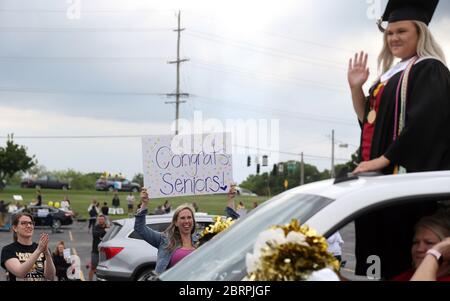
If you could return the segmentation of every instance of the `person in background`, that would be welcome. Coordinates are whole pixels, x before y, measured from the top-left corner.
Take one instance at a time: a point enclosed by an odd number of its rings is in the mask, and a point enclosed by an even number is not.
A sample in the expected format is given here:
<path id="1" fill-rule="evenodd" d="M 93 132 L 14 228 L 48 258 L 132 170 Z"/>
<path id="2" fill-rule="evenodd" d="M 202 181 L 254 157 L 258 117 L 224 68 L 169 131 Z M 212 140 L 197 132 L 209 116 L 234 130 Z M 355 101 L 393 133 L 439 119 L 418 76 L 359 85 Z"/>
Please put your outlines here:
<path id="1" fill-rule="evenodd" d="M 102 238 L 105 236 L 108 226 L 106 222 L 105 216 L 101 215 L 100 214 L 97 218 L 97 223 L 94 227 L 92 233 L 93 239 L 92 244 L 91 257 L 91 261 L 89 273 L 89 281 L 92 281 L 98 265 L 99 259 L 99 252 L 98 247 L 100 243 Z"/>
<path id="2" fill-rule="evenodd" d="M 58 281 L 66 281 L 68 280 L 67 275 L 67 269 L 71 266 L 70 259 L 64 257 L 64 252 L 65 246 L 64 241 L 59 241 L 57 245 L 53 254 L 53 261 L 55 266 L 56 272 L 56 276 L 58 279 Z"/>
<path id="3" fill-rule="evenodd" d="M 162 205 L 160 205 L 156 207 L 154 211 L 154 215 L 160 215 L 165 214 L 165 212 Z"/>
<path id="4" fill-rule="evenodd" d="M 6 218 L 8 211 L 7 207 L 8 207 L 10 203 L 5 203 L 4 200 L 1 200 L 0 203 L 0 227 L 3 227 L 5 223 Z"/>
<path id="5" fill-rule="evenodd" d="M 120 199 L 118 193 L 118 192 L 116 189 L 114 192 L 114 196 L 112 200 L 112 206 L 115 210 L 116 209 L 120 207 Z"/>
<path id="6" fill-rule="evenodd" d="M 96 199 L 93 199 L 91 204 L 90 205 L 87 210 L 89 215 L 89 219 L 88 232 L 90 232 L 90 230 L 94 228 L 94 227 L 97 217 L 99 214 L 98 204 Z"/>
<path id="7" fill-rule="evenodd" d="M 108 203 L 105 201 L 102 206 L 100 212 L 101 210 L 101 214 L 105 216 L 106 222 L 109 227 L 110 225 L 109 214 L 109 210 Z"/>
<path id="8" fill-rule="evenodd" d="M 236 185 L 231 185 L 230 189 L 227 195 L 228 199 L 227 206 L 225 209 L 226 215 L 228 218 L 232 218 L 234 220 L 240 218 L 240 215 L 236 212 L 235 201 L 235 197 L 237 193 L 236 189 Z"/>
<path id="9" fill-rule="evenodd" d="M 168 214 L 169 212 L 170 214 L 171 209 L 171 205 L 169 201 L 167 199 L 164 204 L 162 210 L 163 208 L 164 212 Z"/>
<path id="10" fill-rule="evenodd" d="M 108 203 L 106 202 L 104 202 L 102 207 L 101 208 L 101 212 L 104 216 L 108 216 L 109 212 L 109 210 Z"/>
<path id="11" fill-rule="evenodd" d="M 192 205 L 195 210 L 195 212 L 199 212 L 199 208 L 196 202 L 193 202 Z"/>
<path id="12" fill-rule="evenodd" d="M 66 195 L 63 200 L 60 205 L 61 209 L 65 211 L 69 211 L 70 209 L 70 201 Z"/>
<path id="13" fill-rule="evenodd" d="M 342 246 L 344 243 L 339 231 L 337 231 L 327 239 L 328 247 L 328 252 L 332 254 L 341 264 L 342 260 Z"/>
<path id="14" fill-rule="evenodd" d="M 242 201 L 240 201 L 237 207 L 237 211 L 238 210 L 246 209 L 246 208 Z"/>
<path id="15" fill-rule="evenodd" d="M 134 203 L 135 199 L 132 192 L 130 192 L 126 199 L 127 201 L 128 210 L 128 214 L 132 214 L 134 209 Z"/>
<path id="16" fill-rule="evenodd" d="M 14 202 L 13 202 L 9 204 L 8 209 L 8 213 L 12 213 L 16 211 L 20 208 L 22 207 L 19 207 L 20 203 L 17 203 L 17 204 Z"/>
<path id="17" fill-rule="evenodd" d="M 36 199 L 36 204 L 37 206 L 41 206 L 43 201 L 42 194 L 40 189 L 37 189 L 36 194 L 37 192 Z"/>

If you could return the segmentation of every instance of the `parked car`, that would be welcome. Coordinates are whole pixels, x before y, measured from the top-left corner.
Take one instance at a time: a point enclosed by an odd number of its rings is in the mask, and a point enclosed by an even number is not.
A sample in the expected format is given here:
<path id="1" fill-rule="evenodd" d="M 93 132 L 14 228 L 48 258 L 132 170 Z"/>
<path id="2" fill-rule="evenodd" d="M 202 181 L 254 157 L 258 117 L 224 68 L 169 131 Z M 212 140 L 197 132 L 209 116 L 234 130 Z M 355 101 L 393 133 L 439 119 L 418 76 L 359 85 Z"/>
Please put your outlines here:
<path id="1" fill-rule="evenodd" d="M 140 235 L 134 230 L 135 218 L 129 218 L 114 221 L 111 228 L 104 237 L 99 246 L 100 256 L 96 274 L 98 280 L 119 281 L 141 280 L 145 275 L 154 270 L 157 256 L 157 249 L 152 246 L 142 239 Z M 147 215 L 146 220 L 147 226 L 154 230 L 162 232 L 168 227 L 172 220 L 173 214 L 166 214 L 164 215 Z M 196 213 L 195 217 L 197 224 L 197 233 L 200 233 L 204 228 L 213 223 L 214 216 L 203 213 Z"/>
<path id="2" fill-rule="evenodd" d="M 130 181 L 126 179 L 101 178 L 96 181 L 96 185 L 95 186 L 97 191 L 112 191 L 116 189 L 118 191 L 124 191 L 139 192 L 141 188 L 140 184 L 133 182 Z"/>
<path id="3" fill-rule="evenodd" d="M 56 208 L 45 205 L 40 206 L 33 206 L 23 207 L 19 209 L 12 214 L 12 220 L 15 214 L 23 212 L 27 209 L 29 213 L 31 213 L 35 221 L 35 226 L 49 226 L 56 229 L 60 228 L 63 225 L 71 225 L 73 222 L 73 213 Z M 49 213 L 52 218 L 50 219 L 48 217 Z M 52 222 L 50 225 L 51 220 Z"/>
<path id="4" fill-rule="evenodd" d="M 176 281 L 214 281 L 218 280 L 229 281 L 243 280 L 247 273 L 245 260 L 247 253 L 253 253 L 253 247 L 258 234 L 272 226 L 289 223 L 293 219 L 298 219 L 300 223 L 308 225 L 327 238 L 338 230 L 351 223 L 358 217 L 364 216 L 382 208 L 387 209 L 397 206 L 405 206 L 405 210 L 414 203 L 432 203 L 439 206 L 448 207 L 450 198 L 450 171 L 383 176 L 369 176 L 361 175 L 354 178 L 350 177 L 341 181 L 327 180 L 298 187 L 285 192 L 260 205 L 247 216 L 239 220 L 226 231 L 220 233 L 190 256 L 159 276 L 159 280 Z"/>
<path id="5" fill-rule="evenodd" d="M 246 196 L 252 196 L 257 197 L 258 195 L 250 190 L 245 188 L 239 187 L 240 186 L 236 187 L 236 191 L 237 195 Z"/>
<path id="6" fill-rule="evenodd" d="M 21 186 L 23 188 L 35 188 L 39 189 L 42 188 L 59 189 L 63 189 L 65 190 L 70 189 L 70 185 L 68 182 L 60 181 L 55 177 L 53 176 L 44 176 L 44 177 L 37 179 L 28 178 L 23 180 L 22 179 Z"/>

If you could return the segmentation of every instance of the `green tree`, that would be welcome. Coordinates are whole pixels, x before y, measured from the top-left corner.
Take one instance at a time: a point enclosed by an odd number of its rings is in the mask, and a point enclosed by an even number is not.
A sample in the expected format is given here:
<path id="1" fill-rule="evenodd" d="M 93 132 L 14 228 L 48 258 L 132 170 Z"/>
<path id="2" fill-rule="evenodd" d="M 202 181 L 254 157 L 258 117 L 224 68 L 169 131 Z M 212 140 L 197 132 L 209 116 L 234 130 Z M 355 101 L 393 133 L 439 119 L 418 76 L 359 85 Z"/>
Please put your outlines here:
<path id="1" fill-rule="evenodd" d="M 37 164 L 35 156 L 28 156 L 26 147 L 15 144 L 13 140 L 13 135 L 8 135 L 6 147 L 0 147 L 0 181 L 8 180 L 13 177 L 16 173 L 21 172 L 25 172 L 35 165 Z"/>
<path id="2" fill-rule="evenodd" d="M 259 195 L 276 195 L 286 190 L 284 186 L 284 181 L 287 180 L 289 189 L 299 186 L 300 182 L 300 162 L 291 161 L 283 163 L 284 167 L 282 172 L 279 172 L 278 167 L 275 165 L 269 175 L 267 172 L 260 175 L 251 175 L 239 185 L 242 187 L 250 190 Z M 304 164 L 304 179 L 306 184 L 330 178 L 330 172 L 327 170 L 320 172 L 315 165 Z"/>
<path id="3" fill-rule="evenodd" d="M 358 159 L 358 154 L 359 150 L 357 150 L 352 156 L 350 161 L 344 164 L 336 165 L 335 168 L 335 174 L 338 175 L 343 171 L 347 172 L 348 173 L 352 172 L 358 165 L 359 160 Z"/>
<path id="4" fill-rule="evenodd" d="M 144 180 L 143 177 L 144 177 L 142 173 L 138 173 L 137 175 L 136 173 L 132 180 L 132 182 L 135 182 L 138 183 L 142 188 L 144 184 Z"/>

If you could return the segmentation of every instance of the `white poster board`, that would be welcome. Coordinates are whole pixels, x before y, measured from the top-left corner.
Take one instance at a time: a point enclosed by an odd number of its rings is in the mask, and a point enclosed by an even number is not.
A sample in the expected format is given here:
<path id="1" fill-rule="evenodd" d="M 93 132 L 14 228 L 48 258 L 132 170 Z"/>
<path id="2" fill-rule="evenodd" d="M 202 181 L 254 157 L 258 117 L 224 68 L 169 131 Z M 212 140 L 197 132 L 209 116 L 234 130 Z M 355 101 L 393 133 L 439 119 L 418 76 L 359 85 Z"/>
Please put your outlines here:
<path id="1" fill-rule="evenodd" d="M 233 181 L 232 170 L 232 158 L 231 135 L 227 133 L 211 133 L 213 134 L 151 136 L 143 137 L 143 154 L 144 186 L 148 189 L 151 198 L 159 198 L 181 196 L 213 194 L 227 193 L 230 185 Z"/>

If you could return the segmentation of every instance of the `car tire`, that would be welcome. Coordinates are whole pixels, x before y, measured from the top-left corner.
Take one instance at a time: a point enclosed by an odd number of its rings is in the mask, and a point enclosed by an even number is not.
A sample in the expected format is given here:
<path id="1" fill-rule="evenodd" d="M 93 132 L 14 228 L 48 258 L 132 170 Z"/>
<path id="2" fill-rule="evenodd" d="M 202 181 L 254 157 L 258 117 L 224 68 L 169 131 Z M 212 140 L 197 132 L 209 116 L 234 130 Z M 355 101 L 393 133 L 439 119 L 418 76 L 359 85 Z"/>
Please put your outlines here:
<path id="1" fill-rule="evenodd" d="M 61 221 L 58 219 L 54 219 L 52 224 L 52 228 L 55 229 L 59 229 L 61 226 Z"/>
<path id="2" fill-rule="evenodd" d="M 140 190 L 136 187 L 134 187 L 130 190 L 134 193 L 140 192 L 138 191 Z"/>
<path id="3" fill-rule="evenodd" d="M 151 281 L 157 276 L 154 271 L 154 267 L 149 267 L 140 272 L 136 278 L 136 281 Z"/>

